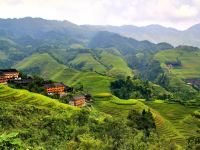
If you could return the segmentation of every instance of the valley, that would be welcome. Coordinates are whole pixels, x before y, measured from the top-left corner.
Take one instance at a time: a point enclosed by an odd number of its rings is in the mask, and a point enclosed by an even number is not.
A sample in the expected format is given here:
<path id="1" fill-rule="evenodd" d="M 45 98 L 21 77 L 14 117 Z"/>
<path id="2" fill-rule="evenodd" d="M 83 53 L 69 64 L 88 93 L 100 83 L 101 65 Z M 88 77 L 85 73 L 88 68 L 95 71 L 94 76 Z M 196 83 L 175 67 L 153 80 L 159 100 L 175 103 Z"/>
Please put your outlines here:
<path id="1" fill-rule="evenodd" d="M 67 99 L 62 100 L 52 96 L 52 98 L 38 94 L 33 88 L 32 92 L 22 89 L 18 89 L 14 86 L 0 84 L 0 144 L 10 144 L 20 149 L 53 149 L 56 147 L 59 149 L 89 149 L 93 150 L 110 149 L 159 149 L 191 149 L 198 148 L 199 144 L 200 121 L 198 117 L 200 105 L 200 91 L 198 83 L 200 76 L 200 48 L 191 46 L 174 46 L 166 42 L 154 43 L 146 40 L 140 41 L 133 39 L 131 34 L 127 36 L 127 32 L 121 32 L 123 27 L 119 27 L 120 31 L 105 27 L 99 27 L 81 26 L 65 21 L 46 20 L 39 18 L 25 18 L 21 19 L 0 20 L 0 33 L 0 69 L 7 69 L 11 68 L 19 70 L 21 74 L 31 77 L 39 77 L 52 83 L 61 82 L 67 86 L 79 90 L 68 93 Z M 87 106 L 81 108 L 75 107 L 69 105 L 69 98 L 82 93 L 91 95 L 91 103 Z M 15 30 L 14 26 L 18 26 L 20 30 Z M 181 43 L 184 41 L 173 41 L 176 43 Z M 130 119 L 131 114 L 136 121 Z M 139 125 L 133 124 L 137 121 Z M 10 24 L 10 26 L 5 26 L 5 24 Z M 15 140 L 18 141 L 15 145 Z"/>

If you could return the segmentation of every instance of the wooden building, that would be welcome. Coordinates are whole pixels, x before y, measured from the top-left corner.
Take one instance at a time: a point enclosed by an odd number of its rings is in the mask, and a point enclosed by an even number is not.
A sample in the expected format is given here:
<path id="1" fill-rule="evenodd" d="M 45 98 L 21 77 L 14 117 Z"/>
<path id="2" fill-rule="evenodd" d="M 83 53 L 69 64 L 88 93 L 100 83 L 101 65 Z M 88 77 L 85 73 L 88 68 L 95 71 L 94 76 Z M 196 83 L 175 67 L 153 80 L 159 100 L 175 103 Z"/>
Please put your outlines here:
<path id="1" fill-rule="evenodd" d="M 1 76 L 6 79 L 8 80 L 13 79 L 18 79 L 19 77 L 19 71 L 18 71 L 15 69 L 1 69 L 0 72 L 0 76 Z"/>
<path id="2" fill-rule="evenodd" d="M 7 81 L 7 79 L 6 79 L 2 76 L 0 74 L 0 83 L 6 83 Z"/>
<path id="3" fill-rule="evenodd" d="M 65 93 L 65 85 L 62 83 L 51 83 L 49 84 L 45 84 L 44 86 L 46 93 L 50 95 L 51 94 L 60 94 Z"/>
<path id="4" fill-rule="evenodd" d="M 18 71 L 15 69 L 0 69 L 0 83 L 5 83 L 9 80 L 15 79 L 19 79 L 19 71 Z"/>
<path id="5" fill-rule="evenodd" d="M 82 107 L 86 105 L 86 101 L 85 96 L 81 95 L 77 96 L 74 96 L 73 99 L 68 103 L 73 106 Z"/>

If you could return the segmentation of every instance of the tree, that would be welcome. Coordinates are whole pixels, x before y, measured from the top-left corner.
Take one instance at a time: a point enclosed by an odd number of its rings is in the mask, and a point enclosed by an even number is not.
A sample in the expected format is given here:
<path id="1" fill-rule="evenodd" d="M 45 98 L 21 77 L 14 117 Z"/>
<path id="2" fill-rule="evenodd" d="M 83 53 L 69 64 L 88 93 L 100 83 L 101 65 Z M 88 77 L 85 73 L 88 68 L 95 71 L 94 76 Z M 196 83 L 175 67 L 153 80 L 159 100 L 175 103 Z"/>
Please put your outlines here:
<path id="1" fill-rule="evenodd" d="M 157 83 L 158 84 L 165 88 L 168 88 L 169 84 L 169 78 L 167 74 L 165 73 L 161 73 L 158 77 L 156 81 Z"/>
<path id="2" fill-rule="evenodd" d="M 147 110 L 143 110 L 142 113 L 139 113 L 135 110 L 131 110 L 128 115 L 128 121 L 129 119 L 128 125 L 131 127 L 135 128 L 139 130 L 144 130 L 145 134 L 145 135 L 149 136 L 150 132 L 150 129 L 156 128 L 154 120 L 151 112 L 149 111 L 151 110 L 145 111 Z"/>
<path id="3" fill-rule="evenodd" d="M 5 134 L 0 135 L 0 149 L 3 150 L 11 149 L 14 150 L 21 150 L 23 149 L 21 140 L 17 137 L 18 135 L 19 134 L 15 132 L 11 132 L 13 133 Z"/>

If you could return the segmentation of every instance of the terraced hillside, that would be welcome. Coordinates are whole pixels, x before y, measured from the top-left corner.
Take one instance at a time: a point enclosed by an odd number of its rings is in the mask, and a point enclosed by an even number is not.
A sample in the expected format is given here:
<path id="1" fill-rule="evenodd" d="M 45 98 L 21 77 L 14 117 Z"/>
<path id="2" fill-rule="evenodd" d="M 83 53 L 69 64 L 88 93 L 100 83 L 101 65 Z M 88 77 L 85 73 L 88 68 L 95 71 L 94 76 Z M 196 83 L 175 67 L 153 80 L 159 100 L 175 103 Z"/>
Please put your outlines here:
<path id="1" fill-rule="evenodd" d="M 93 57 L 90 53 L 87 53 L 83 54 L 79 54 L 71 61 L 68 63 L 74 66 L 83 70 L 87 70 L 94 71 L 101 73 L 105 73 L 104 74 L 106 73 L 106 69 L 105 66 L 104 66 L 96 60 Z"/>
<path id="2" fill-rule="evenodd" d="M 200 121 L 192 117 L 191 114 L 193 111 L 199 109 L 197 108 L 190 108 L 183 106 L 179 104 L 172 104 L 166 103 L 160 100 L 157 100 L 153 102 L 144 102 L 141 98 L 141 100 L 136 99 L 124 100 L 115 97 L 108 93 L 103 93 L 101 94 L 97 94 L 95 97 L 94 107 L 103 112 L 110 114 L 115 117 L 123 119 L 126 119 L 128 114 L 130 110 L 134 109 L 139 111 L 140 113 L 144 109 L 148 110 L 149 108 L 153 115 L 155 120 L 156 126 L 156 130 L 160 136 L 165 138 L 166 139 L 176 143 L 180 145 L 185 145 L 186 143 L 186 139 L 192 136 L 197 135 L 198 126 L 197 126 L 200 122 Z"/>
<path id="3" fill-rule="evenodd" d="M 113 77 L 122 76 L 131 76 L 133 75 L 133 71 L 129 68 L 126 62 L 123 58 L 120 52 L 116 49 L 114 49 L 110 48 L 110 49 L 71 49 L 63 50 L 61 49 L 49 51 L 52 56 L 66 65 L 69 66 L 78 70 L 87 71 L 91 71 L 96 72 L 110 76 L 115 76 Z"/>
<path id="4" fill-rule="evenodd" d="M 56 81 L 63 82 L 67 85 L 72 86 L 76 86 L 83 85 L 85 91 L 87 91 L 93 94 L 94 93 L 110 92 L 110 82 L 114 80 L 114 77 L 110 77 L 106 75 L 104 75 L 106 70 L 105 69 L 107 66 L 103 67 L 102 63 L 99 62 L 95 60 L 91 54 L 79 55 L 69 62 L 78 64 L 86 61 L 86 62 L 83 67 L 85 71 L 81 71 L 67 66 L 58 62 L 56 58 L 54 59 L 55 55 L 51 56 L 50 54 L 46 53 L 37 53 L 39 54 L 34 54 L 29 57 L 26 58 L 15 65 L 14 67 L 26 73 L 29 73 L 38 75 L 46 79 L 50 79 Z M 121 60 L 116 66 L 114 66 L 111 70 L 115 75 L 119 75 L 121 71 L 122 70 L 124 70 L 122 74 L 130 74 L 131 72 L 129 68 L 127 66 L 124 61 Z M 98 71 L 87 69 L 87 67 L 91 67 L 90 66 L 98 69 L 99 66 L 99 70 L 104 69 L 104 71 L 100 74 L 99 75 Z M 117 62 L 116 58 L 113 58 L 111 62 Z M 125 70 L 125 65 L 129 70 L 127 73 Z M 93 61 L 90 61 L 90 57 L 91 59 Z M 107 59 L 102 60 L 103 61 Z"/>
<path id="5" fill-rule="evenodd" d="M 188 107 L 178 104 L 174 104 L 166 103 L 158 101 L 154 101 L 156 102 L 148 102 L 145 104 L 151 107 L 151 108 L 155 110 L 169 122 L 170 122 L 174 129 L 178 132 L 184 137 L 187 138 L 198 134 L 197 132 L 198 128 L 197 124 L 198 120 L 197 120 L 191 116 L 192 112 L 199 109 L 198 107 Z"/>
<path id="6" fill-rule="evenodd" d="M 161 66 L 168 72 L 177 76 L 183 79 L 192 78 L 199 78 L 200 76 L 200 67 L 199 69 L 200 63 L 200 50 L 196 48 L 190 47 L 178 47 L 178 48 L 162 51 L 158 52 L 155 56 L 154 59 L 159 61 L 160 63 L 161 61 Z M 168 66 L 165 64 L 170 64 L 173 66 Z"/>
<path id="7" fill-rule="evenodd" d="M 55 100 L 39 94 L 29 92 L 26 90 L 21 90 L 13 89 L 5 85 L 1 85 L 0 83 L 0 98 L 1 102 L 6 102 L 10 103 L 14 102 L 26 105 L 31 105 L 44 107 L 48 107 L 55 108 L 55 109 L 60 108 L 74 111 L 75 110 L 79 110 L 78 108 L 72 107 L 72 106 L 61 103 Z"/>
<path id="8" fill-rule="evenodd" d="M 43 54 L 38 53 L 30 56 L 17 63 L 14 67 L 15 68 L 19 69 L 17 70 L 22 70 L 23 72 L 28 73 L 39 75 L 46 79 L 50 79 L 51 78 L 58 73 L 68 67 L 59 63 L 54 59 L 47 53 L 41 53 Z"/>
<path id="9" fill-rule="evenodd" d="M 89 92 L 90 93 L 95 94 L 107 92 L 110 92 L 110 82 L 114 80 L 114 78 L 98 74 L 99 73 L 91 72 L 84 72 L 76 71 L 72 69 L 65 69 L 58 74 L 52 78 L 51 78 L 52 80 L 64 82 L 67 85 L 72 86 L 76 86 L 83 85 L 84 90 Z"/>
<path id="10" fill-rule="evenodd" d="M 108 69 L 107 75 L 112 76 L 116 76 L 118 77 L 126 75 L 127 76 L 131 76 L 133 75 L 133 71 L 129 68 L 127 64 L 122 58 L 122 55 L 121 57 L 118 55 L 105 51 L 103 51 L 100 55 L 100 62 L 105 66 L 110 69 Z"/>
<path id="11" fill-rule="evenodd" d="M 78 147 L 81 149 L 87 149 L 81 144 L 80 145 L 74 141 L 74 138 L 81 138 L 80 143 L 84 141 L 84 140 L 88 141 L 86 137 L 77 137 L 77 133 L 82 130 L 83 123 L 84 123 L 84 127 L 88 127 L 88 132 L 92 137 L 95 136 L 95 132 L 91 132 L 88 123 L 87 116 L 93 120 L 103 122 L 104 118 L 108 116 L 99 112 L 93 111 L 88 111 L 84 110 L 58 102 L 57 100 L 53 99 L 37 94 L 32 93 L 25 90 L 19 90 L 10 88 L 4 85 L 0 85 L 0 144 L 1 142 L 0 149 L 7 147 L 10 149 L 47 149 L 52 150 L 56 148 L 59 149 L 70 149 L 74 150 Z M 105 144 L 97 137 L 95 139 L 99 141 L 104 147 L 100 146 L 100 149 L 105 149 Z M 72 142 L 75 147 L 70 147 L 70 142 Z M 93 145 L 94 147 L 99 146 L 94 143 L 89 145 Z M 79 117 L 82 119 L 85 118 L 81 124 Z M 82 133 L 78 135 L 84 135 Z"/>

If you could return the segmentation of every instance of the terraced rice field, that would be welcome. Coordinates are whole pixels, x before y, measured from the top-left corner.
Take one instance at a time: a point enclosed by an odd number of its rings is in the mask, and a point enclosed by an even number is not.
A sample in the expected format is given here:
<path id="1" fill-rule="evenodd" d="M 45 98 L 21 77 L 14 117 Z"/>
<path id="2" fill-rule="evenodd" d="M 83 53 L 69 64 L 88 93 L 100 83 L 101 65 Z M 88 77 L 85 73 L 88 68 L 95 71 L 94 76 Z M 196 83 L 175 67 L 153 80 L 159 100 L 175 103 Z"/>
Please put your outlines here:
<path id="1" fill-rule="evenodd" d="M 196 120 L 190 116 L 191 112 L 192 112 L 198 108 L 187 108 L 179 104 L 171 104 L 158 100 L 154 102 L 149 102 L 147 103 L 142 100 L 122 100 L 115 97 L 111 95 L 103 96 L 103 93 L 102 96 L 99 96 L 95 97 L 95 101 L 94 104 L 95 108 L 101 111 L 111 115 L 119 118 L 126 119 L 128 114 L 130 110 L 134 109 L 141 112 L 144 109 L 148 110 L 149 109 L 153 114 L 155 121 L 156 125 L 156 129 L 158 133 L 161 137 L 164 137 L 172 142 L 174 142 L 180 145 L 184 145 L 186 142 L 186 138 L 195 135 L 198 128 L 196 124 Z"/>
<path id="2" fill-rule="evenodd" d="M 29 92 L 25 90 L 21 90 L 13 89 L 9 87 L 4 85 L 0 85 L 0 101 L 13 102 L 14 102 L 22 104 L 34 104 L 34 106 L 44 107 L 43 106 L 54 108 L 56 109 L 58 108 L 62 108 L 72 110 L 79 109 L 71 106 L 61 103 L 53 99 L 46 97 L 42 95 Z"/>
<path id="3" fill-rule="evenodd" d="M 199 69 L 200 61 L 200 50 L 192 50 L 177 49 L 173 49 L 169 50 L 163 51 L 157 53 L 154 58 L 156 60 L 160 61 L 162 67 L 165 68 L 166 68 L 165 62 L 176 62 L 178 58 L 181 62 L 181 66 L 179 67 L 172 67 L 174 68 L 170 69 L 170 72 L 178 77 L 185 79 L 190 78 L 199 78 L 200 74 L 200 67 Z"/>
<path id="4" fill-rule="evenodd" d="M 176 104 L 165 103 L 147 102 L 149 103 L 144 103 L 147 105 L 157 112 L 155 117 L 157 128 L 160 134 L 163 135 L 170 137 L 172 140 L 179 141 L 179 143 L 185 142 L 184 141 L 185 139 L 191 136 L 197 135 L 199 133 L 195 132 L 198 130 L 197 124 L 198 120 L 197 120 L 191 116 L 191 113 L 199 108 L 193 108 L 182 106 L 184 105 Z"/>

